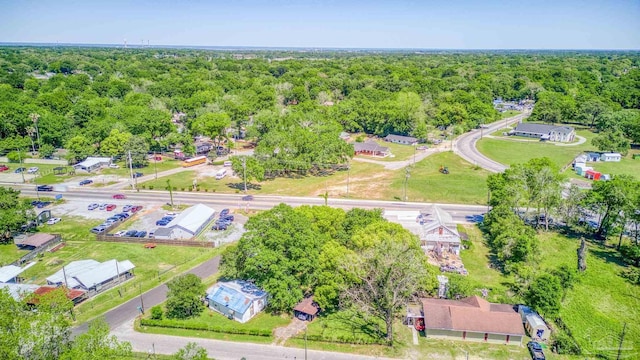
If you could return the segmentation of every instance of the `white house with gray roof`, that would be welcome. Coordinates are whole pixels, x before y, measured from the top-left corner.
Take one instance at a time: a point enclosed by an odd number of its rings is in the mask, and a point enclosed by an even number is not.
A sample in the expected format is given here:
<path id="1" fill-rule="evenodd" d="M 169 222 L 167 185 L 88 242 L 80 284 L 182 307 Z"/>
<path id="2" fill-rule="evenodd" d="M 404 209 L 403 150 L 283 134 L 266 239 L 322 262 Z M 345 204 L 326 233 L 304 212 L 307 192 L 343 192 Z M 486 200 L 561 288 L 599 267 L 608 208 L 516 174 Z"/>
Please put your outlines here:
<path id="1" fill-rule="evenodd" d="M 516 128 L 509 132 L 510 135 L 537 138 L 543 140 L 558 142 L 572 142 L 575 137 L 575 130 L 573 127 L 531 123 L 519 123 Z"/>
<path id="2" fill-rule="evenodd" d="M 120 280 L 124 281 L 132 277 L 135 266 L 128 260 L 120 261 L 113 259 L 101 263 L 92 259 L 84 260 L 72 261 L 54 274 L 46 278 L 48 285 L 59 286 L 65 286 L 71 289 L 82 289 L 82 290 L 99 292 L 109 287 L 113 283 Z"/>

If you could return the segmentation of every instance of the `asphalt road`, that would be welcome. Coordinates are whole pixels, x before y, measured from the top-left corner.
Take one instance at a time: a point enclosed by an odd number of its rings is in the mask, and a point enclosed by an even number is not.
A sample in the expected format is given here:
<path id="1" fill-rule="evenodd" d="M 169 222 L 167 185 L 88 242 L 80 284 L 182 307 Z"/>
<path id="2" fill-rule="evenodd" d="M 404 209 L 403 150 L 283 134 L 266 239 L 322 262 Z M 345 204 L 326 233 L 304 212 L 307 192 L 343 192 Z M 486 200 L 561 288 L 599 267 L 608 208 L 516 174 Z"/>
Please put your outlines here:
<path id="1" fill-rule="evenodd" d="M 250 208 L 248 209 L 267 210 L 281 203 L 295 207 L 303 205 L 324 205 L 324 199 L 319 197 L 266 196 L 255 195 L 252 201 L 242 201 L 242 194 L 223 194 L 194 192 L 174 192 L 173 196 L 175 204 L 195 204 L 200 203 L 217 207 L 234 207 L 240 209 Z M 347 210 L 356 207 L 369 209 L 378 208 L 390 210 L 407 210 L 418 211 L 428 209 L 433 203 L 351 199 L 344 199 L 328 198 L 328 206 L 342 208 Z M 97 202 L 113 201 L 112 196 L 114 192 L 103 189 L 96 189 L 70 188 L 64 192 L 43 193 L 47 196 L 53 196 L 57 194 L 62 194 L 64 199 L 70 200 L 79 199 L 93 199 Z M 452 215 L 454 221 L 460 223 L 466 223 L 465 216 L 480 214 L 487 211 L 486 206 L 478 205 L 452 204 L 436 204 L 441 208 Z M 126 202 L 142 201 L 168 203 L 169 195 L 167 191 L 158 191 L 142 190 L 138 192 L 130 191 L 119 191 L 127 196 Z M 21 190 L 23 195 L 35 197 L 36 192 L 33 185 L 24 186 L 12 184 L 13 187 Z"/>
<path id="2" fill-rule="evenodd" d="M 133 299 L 128 301 L 104 314 L 105 319 L 112 330 L 130 321 L 140 314 L 138 307 L 144 306 L 146 312 L 152 307 L 161 303 L 166 299 L 168 288 L 164 283 Z M 220 256 L 217 256 L 212 259 L 205 262 L 187 272 L 194 274 L 204 279 L 217 273 L 220 259 Z M 86 332 L 89 323 L 84 323 L 72 329 L 73 336 Z"/>
<path id="3" fill-rule="evenodd" d="M 455 153 L 470 163 L 477 165 L 489 171 L 497 173 L 505 170 L 507 166 L 488 158 L 478 151 L 476 147 L 477 142 L 484 134 L 488 135 L 508 125 L 522 120 L 530 115 L 530 112 L 525 112 L 510 118 L 503 119 L 486 125 L 485 128 L 473 130 L 458 137 L 454 142 L 454 153 Z"/>

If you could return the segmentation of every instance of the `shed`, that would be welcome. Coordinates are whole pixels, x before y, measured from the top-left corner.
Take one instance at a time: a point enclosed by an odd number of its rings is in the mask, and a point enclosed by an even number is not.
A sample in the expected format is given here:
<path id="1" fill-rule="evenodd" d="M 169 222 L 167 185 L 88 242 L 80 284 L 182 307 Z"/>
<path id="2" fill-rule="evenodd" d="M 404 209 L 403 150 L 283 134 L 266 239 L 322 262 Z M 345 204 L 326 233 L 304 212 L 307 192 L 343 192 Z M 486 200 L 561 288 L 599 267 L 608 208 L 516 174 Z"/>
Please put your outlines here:
<path id="1" fill-rule="evenodd" d="M 576 165 L 575 168 L 576 174 L 581 176 L 585 176 L 585 173 L 588 171 L 594 169 L 591 167 L 589 167 L 583 164 L 579 165 Z"/>
<path id="2" fill-rule="evenodd" d="M 300 302 L 294 307 L 294 316 L 299 319 L 305 321 L 312 321 L 320 310 L 318 304 L 313 301 L 313 296 L 304 299 Z"/>
<path id="3" fill-rule="evenodd" d="M 543 319 L 536 313 L 531 313 L 526 316 L 525 321 L 525 328 L 529 334 L 532 340 L 545 342 L 549 339 L 550 335 L 550 329 L 546 325 Z"/>
<path id="4" fill-rule="evenodd" d="M 600 155 L 600 160 L 606 162 L 620 162 L 622 158 L 622 155 L 618 153 L 604 153 Z"/>
<path id="5" fill-rule="evenodd" d="M 593 180 L 595 181 L 600 180 L 600 178 L 602 174 L 600 172 L 590 169 L 592 170 L 587 170 L 584 175 L 587 179 Z"/>
<path id="6" fill-rule="evenodd" d="M 51 245 L 59 239 L 59 236 L 54 235 L 45 233 L 37 233 L 30 236 L 26 239 L 20 242 L 16 242 L 17 247 L 33 250 Z"/>

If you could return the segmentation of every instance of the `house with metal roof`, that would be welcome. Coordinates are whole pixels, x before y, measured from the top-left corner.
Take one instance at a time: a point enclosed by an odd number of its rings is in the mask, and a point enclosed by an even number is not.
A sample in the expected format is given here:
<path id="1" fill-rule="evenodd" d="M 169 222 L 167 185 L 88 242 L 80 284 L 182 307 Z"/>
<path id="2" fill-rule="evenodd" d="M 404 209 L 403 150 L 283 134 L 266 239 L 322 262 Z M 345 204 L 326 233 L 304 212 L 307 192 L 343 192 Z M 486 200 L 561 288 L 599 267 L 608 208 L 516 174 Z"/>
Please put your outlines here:
<path id="1" fill-rule="evenodd" d="M 0 267 L 0 283 L 5 283 L 16 282 L 17 277 L 27 268 L 22 268 L 18 266 L 12 265 L 8 265 Z"/>
<path id="2" fill-rule="evenodd" d="M 188 239 L 193 237 L 200 233 L 211 221 L 215 214 L 215 210 L 203 204 L 197 204 L 183 211 L 164 227 L 158 228 L 154 233 L 154 237 L 157 239 Z"/>
<path id="3" fill-rule="evenodd" d="M 427 338 L 437 338 L 455 340 L 463 340 L 501 344 L 520 345 L 525 335 L 523 324 L 520 315 L 513 309 L 512 305 L 491 303 L 477 296 L 473 296 L 459 300 L 453 300 L 429 298 L 421 298 L 425 328 L 424 332 Z"/>
<path id="4" fill-rule="evenodd" d="M 417 218 L 418 223 L 422 225 L 421 232 L 419 236 L 422 248 L 426 250 L 432 250 L 439 254 L 446 252 L 454 253 L 459 256 L 461 248 L 461 238 L 456 226 L 451 215 L 437 206 L 433 206 L 432 208 Z"/>
<path id="5" fill-rule="evenodd" d="M 220 313 L 230 319 L 243 323 L 248 321 L 266 307 L 268 295 L 265 291 L 261 289 L 249 282 L 241 280 L 233 280 L 235 281 L 221 282 L 217 283 L 207 290 L 207 295 L 206 297 L 209 307 L 213 310 Z"/>
<path id="6" fill-rule="evenodd" d="M 27 297 L 40 287 L 39 285 L 27 284 L 5 283 L 0 283 L 0 291 L 4 289 L 17 301 L 19 301 Z"/>
<path id="7" fill-rule="evenodd" d="M 52 275 L 46 278 L 48 285 L 59 286 L 64 286 L 70 289 L 79 289 L 97 293 L 105 290 L 111 287 L 114 283 L 127 280 L 133 277 L 133 270 L 135 267 L 129 260 L 119 261 L 113 259 L 101 263 L 92 259 L 71 262 Z"/>
<path id="8" fill-rule="evenodd" d="M 111 162 L 111 158 L 105 157 L 87 157 L 85 160 L 77 164 L 73 165 L 74 169 L 78 170 L 82 170 L 90 172 L 99 168 L 103 166 L 108 166 Z"/>
<path id="9" fill-rule="evenodd" d="M 575 130 L 573 127 L 565 126 L 558 126 L 545 124 L 527 123 L 519 123 L 514 130 L 510 131 L 509 134 L 511 135 L 536 138 L 546 141 L 563 142 L 570 142 L 574 140 L 575 136 Z"/>
<path id="10" fill-rule="evenodd" d="M 392 134 L 388 134 L 384 139 L 385 141 L 399 144 L 408 145 L 415 145 L 418 143 L 418 139 L 414 137 L 398 135 Z"/>

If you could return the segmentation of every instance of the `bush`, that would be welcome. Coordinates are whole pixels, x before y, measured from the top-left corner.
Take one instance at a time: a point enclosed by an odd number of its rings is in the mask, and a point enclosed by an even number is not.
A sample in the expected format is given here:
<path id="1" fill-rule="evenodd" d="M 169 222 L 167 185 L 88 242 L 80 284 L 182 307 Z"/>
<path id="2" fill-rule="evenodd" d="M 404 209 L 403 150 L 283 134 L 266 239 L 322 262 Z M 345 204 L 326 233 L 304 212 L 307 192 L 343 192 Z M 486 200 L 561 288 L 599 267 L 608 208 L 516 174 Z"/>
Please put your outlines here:
<path id="1" fill-rule="evenodd" d="M 154 188 L 154 186 L 153 185 L 149 185 L 149 190 L 153 190 Z"/>
<path id="2" fill-rule="evenodd" d="M 14 151 L 12 151 L 7 154 L 7 157 L 10 163 L 18 163 L 25 159 L 27 157 L 26 153 L 22 152 Z"/>
<path id="3" fill-rule="evenodd" d="M 253 329 L 231 328 L 218 326 L 215 324 L 197 324 L 186 321 L 174 320 L 166 319 L 162 320 L 146 319 L 141 319 L 140 324 L 143 326 L 148 326 L 170 328 L 176 328 L 192 330 L 201 330 L 222 333 L 259 336 L 267 337 L 272 335 L 272 330 L 266 329 Z"/>
<path id="4" fill-rule="evenodd" d="M 623 270 L 620 274 L 621 276 L 631 282 L 631 283 L 636 285 L 640 285 L 640 269 L 630 268 L 628 268 Z"/>
<path id="5" fill-rule="evenodd" d="M 577 343 L 567 333 L 559 329 L 553 333 L 552 340 L 552 346 L 555 352 L 559 354 L 579 355 L 581 354 L 581 350 Z"/>
<path id="6" fill-rule="evenodd" d="M 164 314 L 162 308 L 158 305 L 151 307 L 151 318 L 155 320 L 162 320 Z"/>

